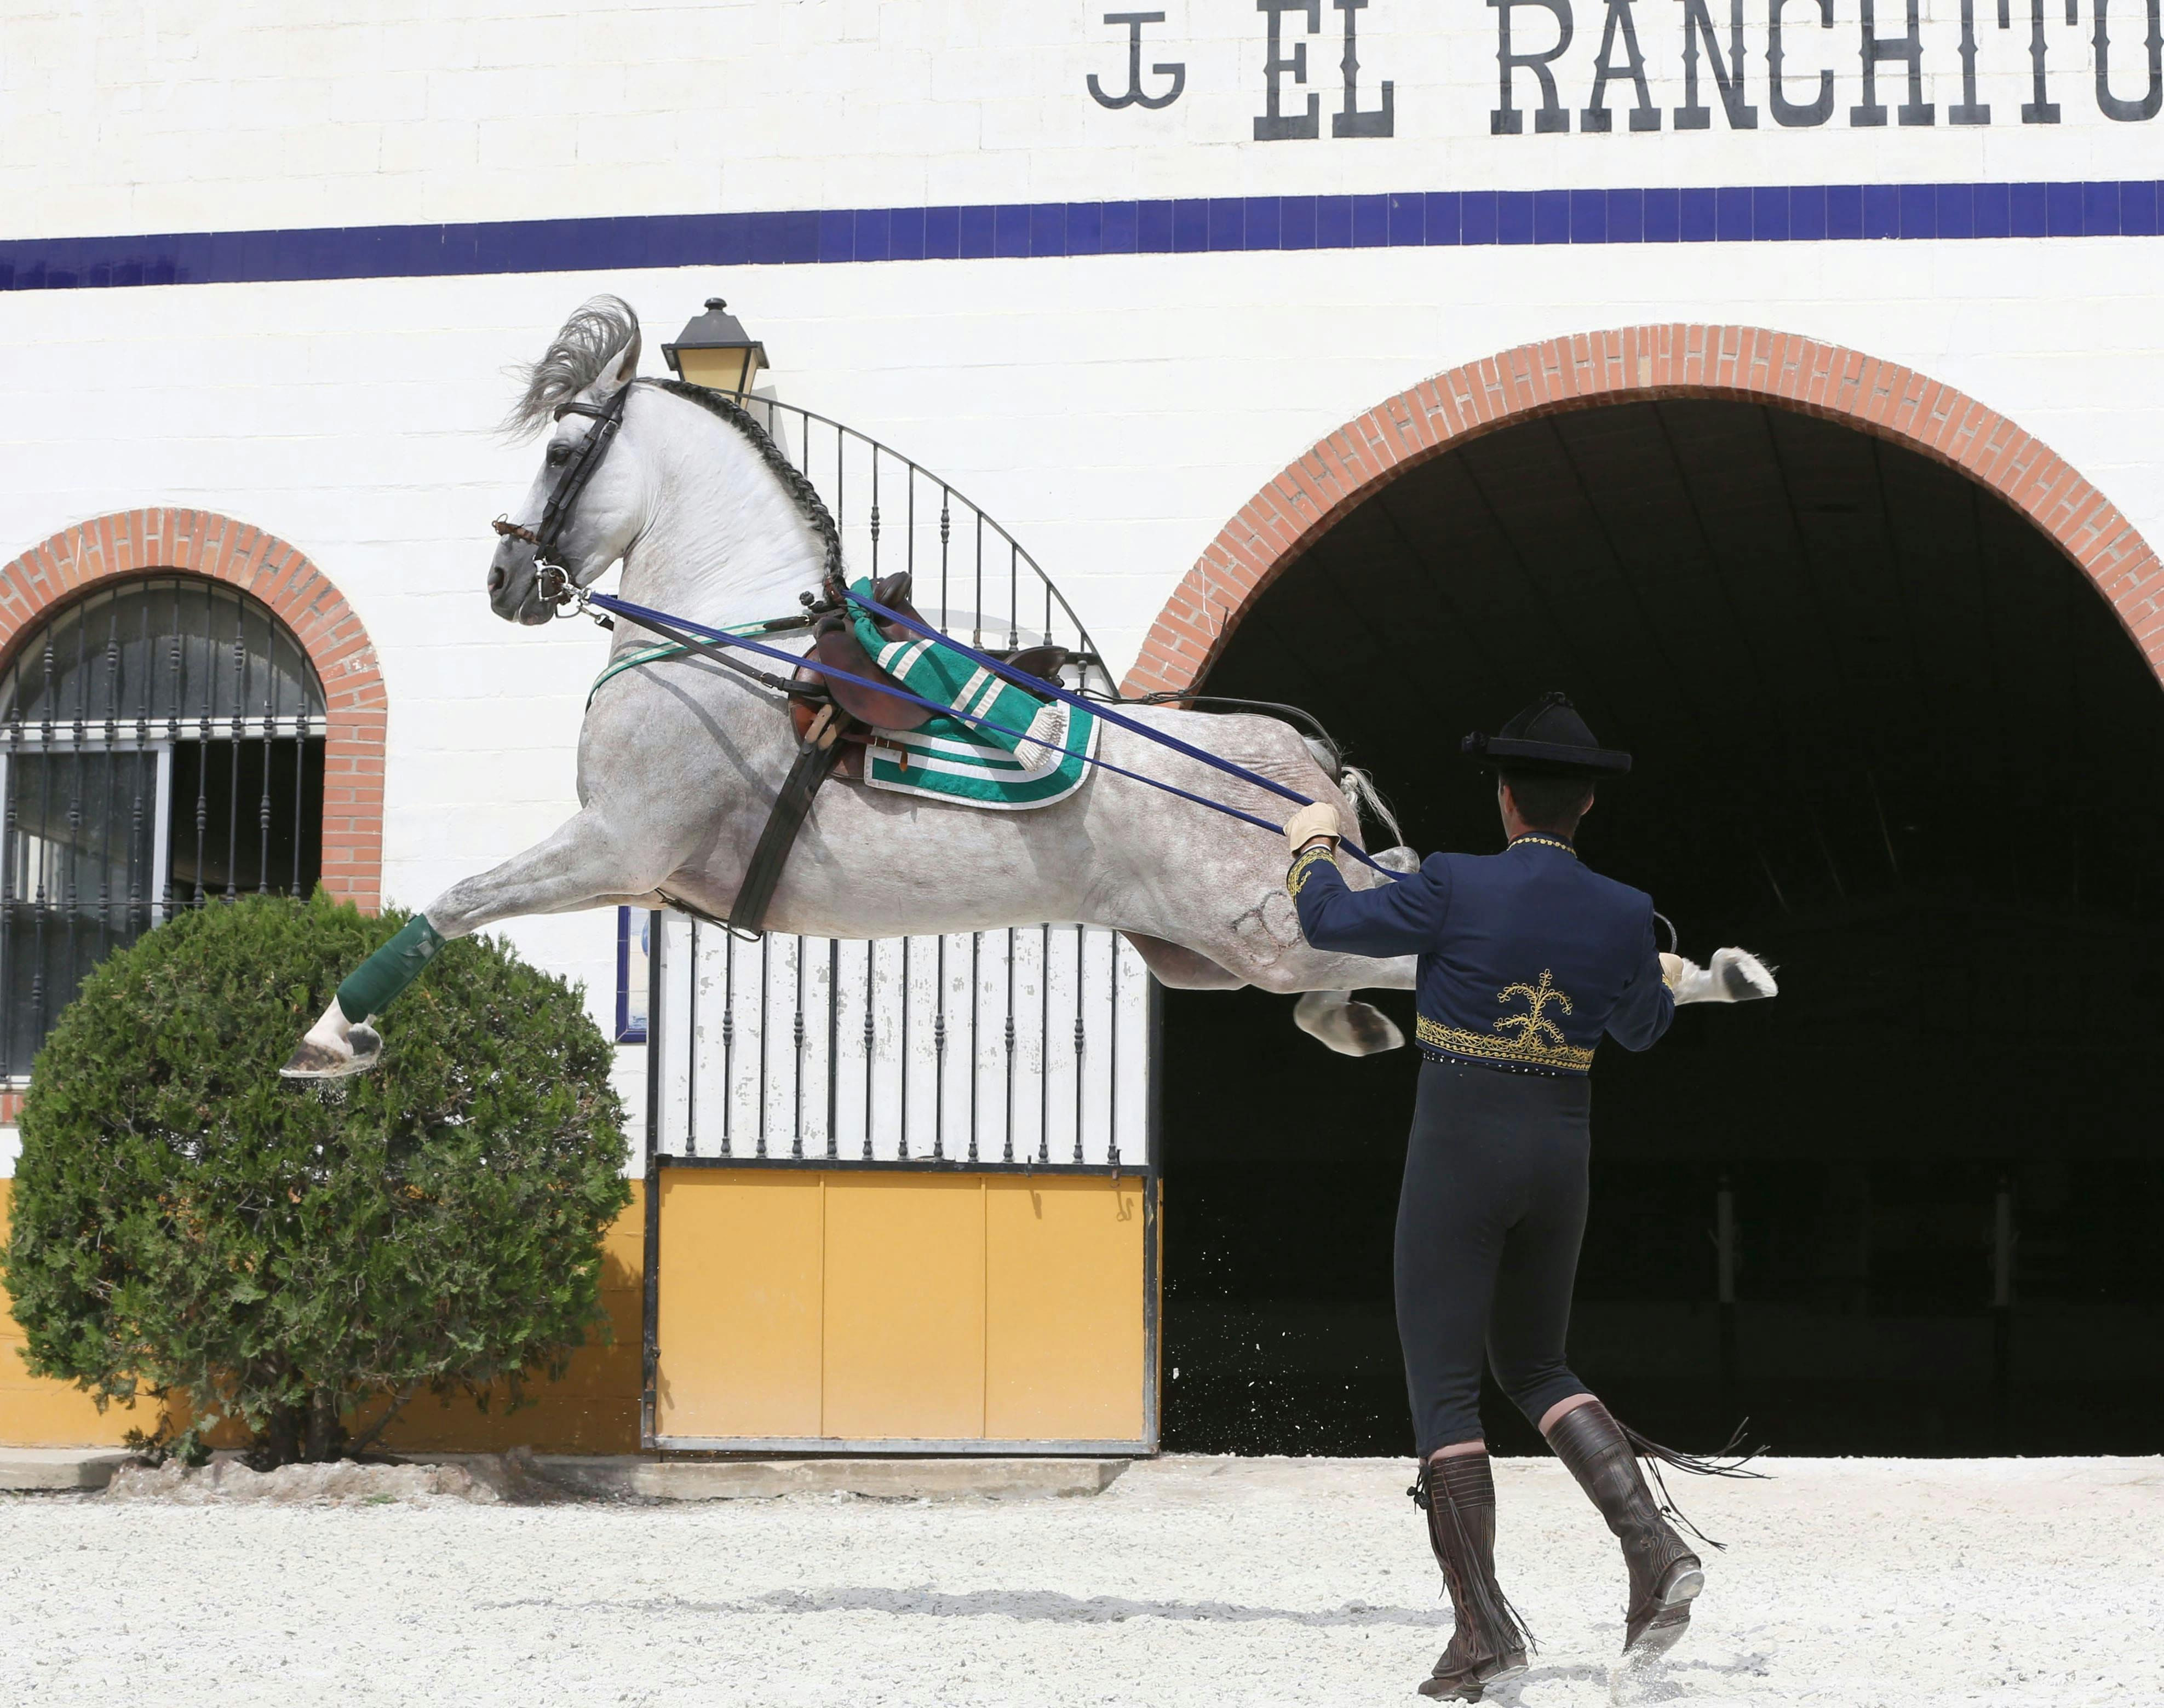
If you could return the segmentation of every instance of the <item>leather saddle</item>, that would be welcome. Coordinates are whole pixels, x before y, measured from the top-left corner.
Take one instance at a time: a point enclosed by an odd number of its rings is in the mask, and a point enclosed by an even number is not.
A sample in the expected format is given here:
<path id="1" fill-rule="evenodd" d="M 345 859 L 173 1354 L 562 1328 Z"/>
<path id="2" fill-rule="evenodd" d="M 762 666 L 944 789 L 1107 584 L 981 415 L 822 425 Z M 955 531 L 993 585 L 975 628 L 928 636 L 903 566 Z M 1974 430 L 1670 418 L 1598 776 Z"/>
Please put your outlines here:
<path id="1" fill-rule="evenodd" d="M 1009 649 L 980 648 L 990 658 L 1009 666 L 1021 677 L 1054 682 L 1071 656 L 1065 647 L 1047 644 L 1026 648 Z M 871 594 L 875 602 L 926 627 L 932 627 L 912 604 L 912 574 L 906 570 L 875 580 Z M 915 637 L 912 631 L 884 618 L 875 618 L 875 626 L 890 642 L 901 642 Z M 1028 689 L 1031 683 L 1023 680 L 1016 684 Z"/>
<path id="2" fill-rule="evenodd" d="M 791 697 L 789 706 L 799 748 L 751 856 L 727 923 L 735 930 L 761 932 L 786 860 L 821 785 L 833 773 L 854 781 L 862 778 L 866 743 L 876 730 L 909 731 L 920 728 L 936 714 L 901 696 L 902 684 L 880 668 L 858 640 L 845 604 L 834 599 L 835 606 L 816 624 L 810 657 L 796 673 L 797 680 L 826 689 L 818 699 Z M 1001 673 L 1027 690 L 1055 678 L 1069 657 L 1065 647 L 1044 646 L 990 654 L 1005 667 Z M 921 622 L 911 600 L 911 577 L 905 572 L 875 581 L 872 594 L 876 603 Z M 880 634 L 891 642 L 911 637 L 907 629 L 878 619 Z M 817 663 L 848 673 L 861 681 L 825 676 Z"/>
<path id="3" fill-rule="evenodd" d="M 807 664 L 796 672 L 798 680 L 825 685 L 834 704 L 858 724 L 905 732 L 920 728 L 935 714 L 883 688 L 900 689 L 904 686 L 879 667 L 858 639 L 848 612 L 839 610 L 822 618 L 815 629 L 811 659 L 882 686 L 879 689 L 826 675 Z M 1055 644 L 1015 650 L 988 651 L 988 655 L 1012 668 L 1018 685 L 1029 689 L 1031 678 L 1054 681 L 1069 658 L 1068 649 Z M 924 621 L 913 605 L 911 574 L 906 570 L 873 582 L 874 601 L 921 623 Z M 816 707 L 798 699 L 790 705 L 800 739 L 811 728 Z M 880 633 L 890 642 L 912 639 L 911 631 L 884 619 L 874 619 Z M 846 778 L 857 775 L 860 755 L 854 750 L 838 767 Z"/>

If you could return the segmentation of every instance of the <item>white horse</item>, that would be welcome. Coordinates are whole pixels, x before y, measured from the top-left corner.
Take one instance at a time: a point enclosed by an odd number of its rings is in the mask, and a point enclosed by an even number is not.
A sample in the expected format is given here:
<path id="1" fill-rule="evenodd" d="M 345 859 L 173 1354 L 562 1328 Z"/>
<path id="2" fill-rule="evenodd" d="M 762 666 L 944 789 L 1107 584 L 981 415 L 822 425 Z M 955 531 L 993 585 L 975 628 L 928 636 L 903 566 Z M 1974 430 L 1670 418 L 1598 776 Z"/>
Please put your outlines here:
<path id="1" fill-rule="evenodd" d="M 1416 962 L 1324 953 L 1306 945 L 1284 886 L 1284 846 L 1254 827 L 1108 772 L 1095 771 L 1072 796 L 1035 810 L 994 813 L 831 781 L 817 796 L 765 914 L 767 930 L 852 940 L 960 932 L 1049 921 L 1097 925 L 1125 933 L 1158 980 L 1175 988 L 1304 992 L 1297 1023 L 1332 1049 L 1357 1056 L 1401 1045 L 1397 1027 L 1351 990 L 1412 987 Z M 833 523 L 815 491 L 741 411 L 717 408 L 688 389 L 635 380 L 641 343 L 629 306 L 602 297 L 580 309 L 530 370 L 511 426 L 552 426 L 542 467 L 494 556 L 486 581 L 492 609 L 507 621 L 540 625 L 556 615 L 537 569 L 532 533 L 600 415 L 621 403 L 620 424 L 553 542 L 552 559 L 583 589 L 621 560 L 622 599 L 708 626 L 732 626 L 796 613 L 839 553 Z M 593 696 L 580 736 L 577 812 L 538 845 L 438 896 L 388 955 L 399 964 L 356 998 L 355 975 L 283 1070 L 296 1077 L 334 1077 L 371 1066 L 382 1046 L 367 1017 L 416 973 L 439 945 L 511 917 L 615 906 L 685 906 L 726 919 L 798 743 L 780 696 L 698 658 L 680 657 L 615 674 Z M 1359 823 L 1355 804 L 1292 726 L 1268 717 L 1136 707 L 1132 716 L 1337 809 L 1348 827 Z M 1281 799 L 1107 723 L 1098 754 L 1111 763 L 1278 823 L 1291 809 Z M 612 660 L 659 638 L 619 619 Z M 1355 887 L 1388 880 L 1347 862 Z M 1392 850 L 1384 863 L 1409 868 L 1410 851 Z"/>

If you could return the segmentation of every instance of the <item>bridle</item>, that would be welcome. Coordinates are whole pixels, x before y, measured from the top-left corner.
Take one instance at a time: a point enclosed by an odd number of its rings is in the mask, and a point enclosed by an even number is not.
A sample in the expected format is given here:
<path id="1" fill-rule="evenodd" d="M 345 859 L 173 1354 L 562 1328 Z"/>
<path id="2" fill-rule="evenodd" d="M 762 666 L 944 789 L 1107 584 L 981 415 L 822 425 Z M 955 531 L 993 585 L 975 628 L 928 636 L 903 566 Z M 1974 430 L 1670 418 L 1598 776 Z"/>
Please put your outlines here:
<path id="1" fill-rule="evenodd" d="M 570 602 L 573 594 L 569 571 L 556 558 L 556 551 L 578 498 L 599 468 L 620 426 L 632 383 L 626 382 L 606 405 L 597 406 L 573 400 L 558 406 L 552 416 L 556 422 L 572 413 L 591 418 L 596 425 L 580 439 L 546 500 L 538 528 L 530 528 L 499 516 L 491 526 L 499 537 L 519 539 L 534 547 L 538 591 L 544 600 L 560 605 Z"/>
<path id="2" fill-rule="evenodd" d="M 554 421 L 573 413 L 591 418 L 596 424 L 577 444 L 546 499 L 538 527 L 530 528 L 500 516 L 491 525 L 497 536 L 526 542 L 534 548 L 537 591 L 543 602 L 558 606 L 558 616 L 588 615 L 606 628 L 613 628 L 613 619 L 587 608 L 589 596 L 573 583 L 569 570 L 555 558 L 556 549 L 570 521 L 573 507 L 598 469 L 621 426 L 626 401 L 634 382 L 626 382 L 605 406 L 569 400 L 553 412 Z M 706 639 L 664 626 L 656 630 L 685 652 L 698 654 L 788 698 L 825 699 L 826 689 L 818 682 L 790 678 L 748 667 Z M 758 626 L 758 633 L 770 634 L 810 626 L 839 600 L 822 605 L 810 593 L 800 595 L 807 610 L 799 615 L 771 620 Z"/>

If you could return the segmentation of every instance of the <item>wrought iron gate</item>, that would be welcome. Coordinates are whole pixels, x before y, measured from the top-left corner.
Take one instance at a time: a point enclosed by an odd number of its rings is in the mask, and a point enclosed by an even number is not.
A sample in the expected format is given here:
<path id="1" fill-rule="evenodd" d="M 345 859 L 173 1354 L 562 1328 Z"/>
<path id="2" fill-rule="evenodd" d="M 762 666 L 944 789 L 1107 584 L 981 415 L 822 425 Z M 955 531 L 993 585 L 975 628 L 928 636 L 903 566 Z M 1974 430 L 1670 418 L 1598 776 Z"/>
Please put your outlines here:
<path id="1" fill-rule="evenodd" d="M 61 1010 L 98 961 L 181 909 L 244 893 L 307 893 L 319 875 L 325 705 L 322 686 L 299 643 L 265 605 L 234 588 L 191 576 L 168 576 L 118 584 L 66 607 L 24 644 L 0 681 L 0 1077 L 19 1080 Z"/>
<path id="2" fill-rule="evenodd" d="M 1153 1166 L 1149 1072 L 1155 1048 L 1153 986 L 1137 953 L 1113 932 L 1069 925 L 866 942 L 772 935 L 749 942 L 720 928 L 670 914 L 654 916 L 648 1017 L 649 1129 L 656 1162 L 737 1166 L 796 1163 L 1142 1172 Z"/>
<path id="3" fill-rule="evenodd" d="M 649 1154 L 659 1162 L 953 1164 L 1140 1171 L 1147 1167 L 1152 986 L 1138 956 L 1111 933 L 1068 925 L 872 943 L 774 935 L 751 942 L 670 913 L 649 924 Z M 929 622 L 977 646 L 1064 645 L 1075 656 L 1069 679 L 1111 690 L 1095 641 L 1043 571 L 1007 531 L 942 479 L 854 429 L 796 406 L 752 396 L 743 405 L 818 490 L 838 527 L 850 574 L 913 573 L 916 605 Z"/>
<path id="4" fill-rule="evenodd" d="M 703 1450 L 1019 1451 L 1016 1433 L 985 1423 L 981 1439 L 946 1428 L 880 1431 L 875 1443 L 845 1422 L 685 1426 L 685 1368 L 661 1383 L 662 1229 L 667 1182 L 757 1181 L 869 1183 L 929 1176 L 1069 1177 L 1041 1192 L 1103 1192 L 1093 1202 L 1137 1204 L 1130 1249 L 1091 1275 L 1111 1276 L 1133 1333 L 1132 1407 L 1116 1428 L 1064 1431 L 1019 1425 L 1032 1452 L 1153 1451 L 1156 1433 L 1155 987 L 1138 955 L 1113 932 L 1071 923 L 867 942 L 770 934 L 754 940 L 672 913 L 648 915 L 644 1439 L 647 1446 Z M 851 575 L 913 572 L 916 607 L 943 631 L 987 647 L 1059 643 L 1074 655 L 1069 682 L 1111 689 L 1095 643 L 1057 589 L 1013 537 L 944 481 L 851 429 L 794 406 L 754 398 L 745 405 L 818 489 L 839 527 Z M 697 1293 L 680 1337 L 728 1316 L 712 1293 Z M 762 1275 L 746 1298 L 773 1302 L 784 1277 Z M 712 1237 L 683 1273 L 714 1274 Z M 988 1393 L 996 1359 L 989 1342 L 982 1362 Z M 904 1271 L 891 1279 L 903 1293 L 922 1278 Z M 986 1273 L 987 1296 L 1010 1285 Z"/>
<path id="5" fill-rule="evenodd" d="M 848 574 L 879 577 L 906 569 L 915 577 L 915 605 L 929 623 L 974 645 L 1010 647 L 1052 642 L 1069 647 L 1082 684 L 1112 688 L 1090 632 L 1039 565 L 1003 527 L 946 482 L 886 446 L 827 417 L 769 399 L 748 396 L 742 403 L 817 489 L 839 529 Z"/>

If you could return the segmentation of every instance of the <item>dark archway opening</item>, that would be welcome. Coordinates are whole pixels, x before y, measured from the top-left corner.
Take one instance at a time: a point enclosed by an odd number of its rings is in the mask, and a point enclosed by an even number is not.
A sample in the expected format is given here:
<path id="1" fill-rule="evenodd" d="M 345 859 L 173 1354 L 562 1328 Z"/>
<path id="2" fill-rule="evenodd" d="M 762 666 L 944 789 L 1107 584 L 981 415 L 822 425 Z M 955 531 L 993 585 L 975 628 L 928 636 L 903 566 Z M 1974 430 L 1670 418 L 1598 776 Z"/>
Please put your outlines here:
<path id="1" fill-rule="evenodd" d="M 1603 794 L 1580 838 L 1595 868 L 1651 892 L 1696 957 L 1737 941 L 1780 967 L 1784 993 L 1771 1004 L 1685 1010 L 1663 1044 L 1640 1058 L 1606 1045 L 1595 1066 L 1594 1193 L 1571 1344 L 1579 1373 L 1643 1429 L 1701 1446 L 1748 1412 L 1757 1434 L 1787 1453 L 2150 1452 L 2164 1384 L 2164 1158 L 2159 955 L 2164 937 L 2164 692 L 2097 590 L 2032 524 L 1955 471 L 1840 424 L 1743 402 L 1680 400 L 1566 412 L 1505 428 L 1411 470 L 1350 513 L 1265 591 L 1234 633 L 1205 689 L 1305 705 L 1383 782 L 1416 848 L 1493 851 L 1501 841 L 1490 793 L 1456 748 L 1547 687 L 1569 689 L 1604 741 L 1635 751 L 1635 775 Z M 1188 1449 L 1395 1454 L 1410 1449 L 1389 1296 L 1391 1231 L 1416 1057 L 1344 1061 L 1296 1036 L 1284 1001 L 1244 993 L 1168 997 L 1163 1092 L 1167 1225 L 1165 1440 Z M 1533 1447 L 1530 1428 L 1491 1392 L 1487 1424 L 1499 1449 Z M 1382 998 L 1410 1032 L 1410 999 Z"/>

